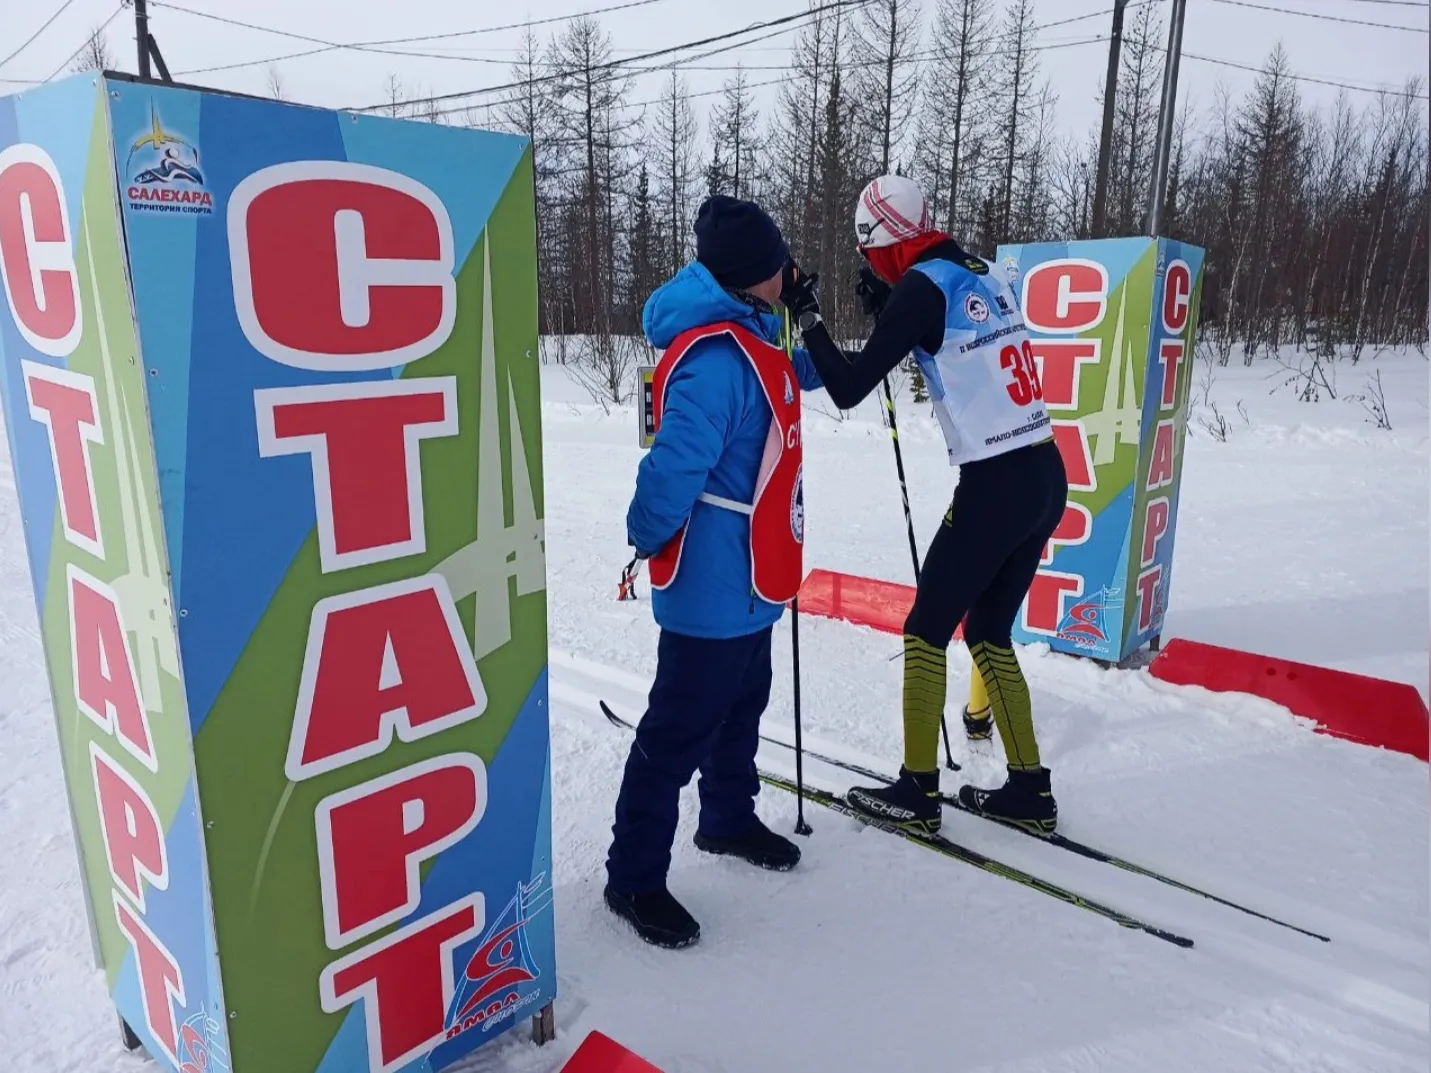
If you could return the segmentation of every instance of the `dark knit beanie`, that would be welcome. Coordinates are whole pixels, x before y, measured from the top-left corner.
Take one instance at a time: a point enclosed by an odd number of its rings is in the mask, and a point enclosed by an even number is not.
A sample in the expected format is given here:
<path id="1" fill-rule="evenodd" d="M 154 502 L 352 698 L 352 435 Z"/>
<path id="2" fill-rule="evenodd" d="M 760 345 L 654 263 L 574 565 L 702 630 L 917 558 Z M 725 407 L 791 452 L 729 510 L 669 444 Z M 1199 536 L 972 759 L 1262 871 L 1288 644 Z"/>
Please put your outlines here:
<path id="1" fill-rule="evenodd" d="M 699 207 L 694 226 L 697 259 L 724 288 L 742 290 L 769 279 L 781 271 L 788 257 L 788 248 L 775 221 L 755 203 L 723 195 L 713 195 Z"/>

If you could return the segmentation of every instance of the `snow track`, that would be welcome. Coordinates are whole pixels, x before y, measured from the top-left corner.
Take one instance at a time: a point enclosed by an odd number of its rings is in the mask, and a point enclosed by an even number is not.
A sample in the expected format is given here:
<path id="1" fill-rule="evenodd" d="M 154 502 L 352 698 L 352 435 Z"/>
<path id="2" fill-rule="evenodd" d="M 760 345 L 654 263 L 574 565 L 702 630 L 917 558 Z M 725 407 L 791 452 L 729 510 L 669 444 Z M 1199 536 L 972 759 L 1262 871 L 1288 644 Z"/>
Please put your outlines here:
<path id="1" fill-rule="evenodd" d="M 592 1028 L 612 1035 L 670 1073 L 857 1073 L 947 1069 L 976 1073 L 1424 1073 L 1431 1061 L 1427 765 L 1318 735 L 1270 703 L 1183 689 L 1030 648 L 1020 649 L 1065 834 L 1333 938 L 1326 944 L 971 817 L 945 811 L 950 838 L 1196 941 L 1185 951 L 814 807 L 799 869 L 778 875 L 695 851 L 696 787 L 685 792 L 669 885 L 703 924 L 701 944 L 675 953 L 646 947 L 601 904 L 612 811 L 631 738 L 600 716 L 597 697 L 639 720 L 655 665 L 656 638 L 643 574 L 636 603 L 613 601 L 626 550 L 623 520 L 638 459 L 632 412 L 594 408 L 550 365 L 543 404 L 552 705 L 554 882 L 558 943 L 557 1043 L 538 1050 L 519 1031 L 474 1057 L 461 1073 L 553 1073 Z M 1267 394 L 1266 368 L 1220 370 L 1213 401 L 1230 414 L 1243 397 L 1252 420 L 1219 444 L 1198 433 L 1189 439 L 1168 633 L 1427 685 L 1427 433 L 1425 360 L 1411 355 L 1377 359 L 1398 431 L 1366 428 L 1355 404 L 1302 405 Z M 6 1073 L 136 1073 L 157 1067 L 118 1048 L 113 1008 L 93 964 L 19 514 L 0 437 L 0 1051 Z M 847 422 L 807 414 L 808 564 L 902 581 L 910 569 L 887 435 L 870 408 Z M 805 740 L 825 754 L 892 772 L 901 758 L 899 639 L 809 617 L 800 623 Z M 900 425 L 917 534 L 925 541 L 943 512 L 953 481 L 928 414 L 901 402 Z M 775 629 L 775 685 L 762 732 L 791 742 L 789 625 Z M 989 785 L 1003 778 L 1000 747 L 955 740 L 961 779 Z M 766 788 L 757 807 L 775 830 L 794 827 L 794 797 Z M 956 714 L 971 664 L 958 644 L 949 651 L 950 711 Z M 806 778 L 835 792 L 851 785 L 844 770 L 807 760 Z M 762 748 L 761 765 L 794 776 L 789 750 Z"/>
<path id="2" fill-rule="evenodd" d="M 1333 940 L 1327 945 L 1098 862 L 1084 860 L 987 822 L 946 810 L 945 832 L 971 848 L 1196 940 L 1194 951 L 1130 949 L 1160 963 L 1159 970 L 1184 973 L 1182 983 L 1246 1016 L 1250 1004 L 1267 1003 L 1266 1017 L 1330 1025 L 1359 1019 L 1377 1042 L 1377 1064 L 1361 1066 L 1353 1056 L 1369 1041 L 1340 1029 L 1349 1063 L 1325 1068 L 1410 1069 L 1427 1048 L 1429 1018 L 1425 969 L 1431 957 L 1424 939 L 1394 932 L 1339 908 L 1335 897 L 1310 898 L 1293 893 L 1288 874 L 1267 857 L 1263 868 L 1247 867 L 1254 859 L 1229 842 L 1204 873 L 1181 861 L 1177 876 L 1303 926 L 1323 928 Z M 817 833 L 801 845 L 837 852 L 818 843 L 858 844 L 871 838 L 893 843 L 903 854 L 888 876 L 867 876 L 855 869 L 843 882 L 869 887 L 873 913 L 881 903 L 880 885 L 929 884 L 952 890 L 976 888 L 993 902 L 983 923 L 993 932 L 1032 927 L 1029 938 L 1081 946 L 1084 925 L 1096 929 L 1100 922 L 1082 920 L 1076 908 L 1051 903 L 1046 896 L 955 863 L 936 859 L 814 807 L 807 810 Z M 607 699 L 632 718 L 640 717 L 649 683 L 638 674 L 555 649 L 551 654 L 552 715 L 560 726 L 600 727 L 597 699 Z M 809 748 L 879 770 L 891 770 L 899 761 L 868 755 L 822 736 L 806 736 Z M 806 757 L 806 779 L 813 785 L 841 792 L 852 783 L 848 772 Z M 1114 827 L 1092 834 L 1092 824 L 1065 813 L 1065 828 L 1126 856 Z M 762 744 L 760 766 L 793 777 L 793 759 L 787 750 Z M 766 788 L 761 811 L 793 814 L 793 800 Z M 772 711 L 763 732 L 786 741 L 792 739 L 781 718 Z M 1213 1054 L 1198 1046 L 1200 1068 L 1211 1068 Z M 1034 973 L 1025 982 L 1034 992 L 1044 992 Z M 1218 1033 L 1242 1034 L 1217 1018 Z M 1110 1052 L 1076 1050 L 1065 1055 L 1097 1053 L 1105 1061 Z M 1106 941 L 1122 946 L 1116 930 Z M 1312 744 L 1324 741 L 1301 730 Z M 1223 1068 L 1265 1068 L 1235 1064 Z"/>

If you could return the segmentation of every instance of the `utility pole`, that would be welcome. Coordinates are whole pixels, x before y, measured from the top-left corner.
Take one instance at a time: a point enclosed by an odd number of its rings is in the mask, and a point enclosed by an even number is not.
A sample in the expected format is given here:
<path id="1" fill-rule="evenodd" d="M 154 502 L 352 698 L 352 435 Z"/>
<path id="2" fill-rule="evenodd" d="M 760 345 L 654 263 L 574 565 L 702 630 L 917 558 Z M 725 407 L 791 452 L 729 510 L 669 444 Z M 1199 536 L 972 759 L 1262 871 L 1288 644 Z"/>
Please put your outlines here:
<path id="1" fill-rule="evenodd" d="M 1113 20 L 1111 30 L 1107 71 L 1105 82 L 1104 103 L 1099 151 L 1097 163 L 1091 232 L 1091 237 L 1103 237 L 1108 175 L 1110 164 L 1111 144 L 1124 13 L 1128 0 L 1114 0 Z"/>
<path id="2" fill-rule="evenodd" d="M 1156 237 L 1161 226 L 1170 164 L 1171 147 L 1176 109 L 1176 96 L 1186 0 L 1173 0 L 1173 8 L 1165 66 L 1158 136 L 1149 199 L 1147 222 L 1148 235 Z"/>
<path id="3" fill-rule="evenodd" d="M 146 0 L 134 0 L 137 50 L 138 56 L 138 72 L 141 77 L 147 79 L 151 77 L 149 46 L 149 38 Z"/>

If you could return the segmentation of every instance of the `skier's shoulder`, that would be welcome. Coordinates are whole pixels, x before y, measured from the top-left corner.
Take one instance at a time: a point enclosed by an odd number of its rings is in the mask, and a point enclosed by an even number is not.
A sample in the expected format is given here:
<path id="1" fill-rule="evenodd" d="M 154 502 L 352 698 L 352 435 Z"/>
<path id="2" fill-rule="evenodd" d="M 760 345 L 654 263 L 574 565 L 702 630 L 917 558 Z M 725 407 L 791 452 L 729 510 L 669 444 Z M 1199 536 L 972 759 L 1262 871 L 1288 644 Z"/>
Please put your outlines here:
<path id="1" fill-rule="evenodd" d="M 943 289 L 961 291 L 976 287 L 991 275 L 993 267 L 989 262 L 966 251 L 952 240 L 948 240 L 931 250 L 932 255 L 912 266 Z"/>

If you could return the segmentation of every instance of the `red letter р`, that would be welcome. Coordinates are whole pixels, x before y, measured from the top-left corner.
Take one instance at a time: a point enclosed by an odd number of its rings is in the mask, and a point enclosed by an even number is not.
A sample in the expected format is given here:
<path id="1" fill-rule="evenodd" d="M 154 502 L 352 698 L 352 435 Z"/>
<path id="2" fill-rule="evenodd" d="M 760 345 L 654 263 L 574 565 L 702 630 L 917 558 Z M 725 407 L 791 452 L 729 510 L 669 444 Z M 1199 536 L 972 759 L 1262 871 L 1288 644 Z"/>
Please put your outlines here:
<path id="1" fill-rule="evenodd" d="M 393 367 L 418 361 L 441 346 L 451 333 L 456 314 L 453 235 L 447 210 L 435 193 L 414 179 L 386 169 L 340 161 L 303 161 L 266 167 L 240 182 L 230 198 L 227 220 L 235 310 L 246 339 L 259 353 L 279 363 L 317 371 L 359 371 Z"/>
<path id="2" fill-rule="evenodd" d="M 420 864 L 456 844 L 475 828 L 486 808 L 486 769 L 479 757 L 469 753 L 453 753 L 424 761 L 331 795 L 319 803 L 315 816 L 326 942 L 335 951 L 409 916 L 420 905 Z"/>
<path id="3" fill-rule="evenodd" d="M 481 716 L 487 699 L 470 647 L 445 580 L 439 574 L 422 576 L 325 598 L 313 608 L 297 705 L 285 769 L 290 780 L 296 782 L 381 753 L 396 735 L 409 743 Z"/>
<path id="4" fill-rule="evenodd" d="M 320 998 L 323 1011 L 333 1014 L 363 998 L 371 1073 L 390 1073 L 444 1040 L 446 1011 L 455 993 L 453 951 L 463 943 L 478 936 L 485 919 L 483 894 L 475 893 L 426 916 L 329 965 L 320 976 Z"/>
<path id="5" fill-rule="evenodd" d="M 1156 497 L 1148 502 L 1145 511 L 1145 523 L 1140 565 L 1144 567 L 1151 565 L 1156 555 L 1158 545 L 1167 530 L 1170 518 L 1170 500 L 1166 497 Z"/>
<path id="6" fill-rule="evenodd" d="M 66 541 L 98 558 L 104 555 L 92 469 L 91 445 L 104 443 L 98 416 L 98 403 L 93 379 L 85 375 L 22 360 L 21 365 L 31 417 L 46 427 L 59 502 L 63 532 Z"/>
<path id="7" fill-rule="evenodd" d="M 146 1025 L 150 1034 L 168 1059 L 176 1068 L 179 1064 L 177 1040 L 178 1034 L 174 1012 L 175 1002 L 181 1009 L 187 1004 L 181 969 L 172 955 L 138 915 L 132 911 L 118 891 L 111 891 L 114 912 L 120 930 L 128 940 L 135 952 Z"/>
<path id="8" fill-rule="evenodd" d="M 420 554 L 426 550 L 419 442 L 458 434 L 456 377 L 445 377 L 346 383 L 255 391 L 255 400 L 260 454 L 265 457 L 303 453 L 311 454 L 321 568 L 324 573 Z"/>
<path id="9" fill-rule="evenodd" d="M 166 846 L 157 811 L 142 787 L 109 757 L 95 740 L 89 743 L 92 772 L 103 839 L 112 879 L 143 913 L 145 909 L 144 880 L 157 889 L 167 889 L 168 879 Z"/>
<path id="10" fill-rule="evenodd" d="M 82 331 L 79 288 L 63 185 L 52 159 L 35 144 L 19 144 L 0 150 L 0 277 L 7 302 L 22 338 L 38 353 L 53 358 L 65 358 L 77 347 Z"/>

